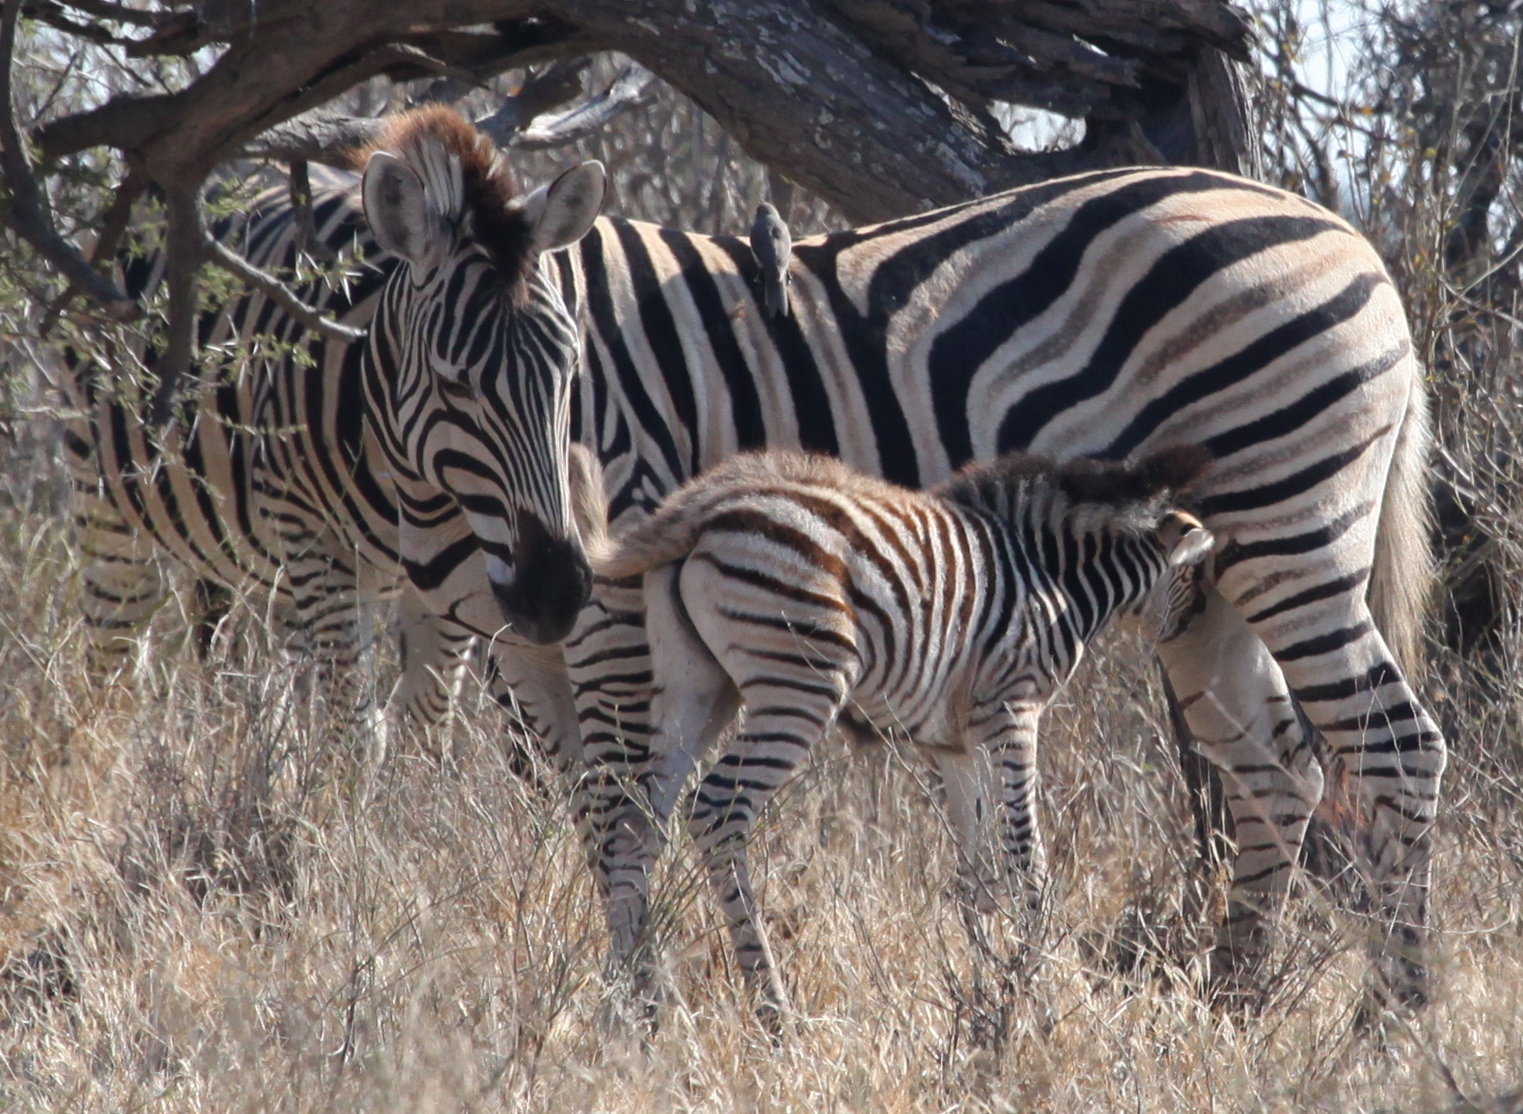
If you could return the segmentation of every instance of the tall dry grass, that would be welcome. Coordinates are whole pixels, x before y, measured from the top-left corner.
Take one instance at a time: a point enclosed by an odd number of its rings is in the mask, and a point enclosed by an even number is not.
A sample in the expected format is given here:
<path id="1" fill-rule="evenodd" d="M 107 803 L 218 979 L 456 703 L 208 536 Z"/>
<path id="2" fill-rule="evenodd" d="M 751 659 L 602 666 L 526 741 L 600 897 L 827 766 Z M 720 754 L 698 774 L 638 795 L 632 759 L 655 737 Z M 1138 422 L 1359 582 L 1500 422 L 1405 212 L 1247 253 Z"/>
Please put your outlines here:
<path id="1" fill-rule="evenodd" d="M 885 749 L 825 752 L 773 808 L 754 855 L 772 936 L 799 1015 L 783 1043 L 772 1044 L 738 988 L 722 929 L 680 840 L 657 889 L 671 999 L 648 1047 L 606 1028 L 601 919 L 564 804 L 517 781 L 502 720 L 470 692 L 456 724 L 458 763 L 445 769 L 399 739 L 388 757 L 325 744 L 303 714 L 296 673 L 249 619 L 202 664 L 191 650 L 189 593 L 167 605 L 151 632 L 135 692 L 105 690 L 88 680 L 53 428 L 26 413 L 37 400 L 24 358 L 2 350 L 0 418 L 0 964 L 0 1108 L 63 1111 L 732 1111 L 1444 1111 L 1490 1109 L 1523 1081 L 1523 791 L 1518 772 L 1517 609 L 1507 608 L 1486 686 L 1473 685 L 1474 655 L 1447 651 L 1429 688 L 1456 743 L 1438 834 L 1434 1006 L 1381 1044 L 1352 1034 L 1363 974 L 1361 924 L 1309 891 L 1292 904 L 1265 1013 L 1244 1025 L 1210 1012 L 1196 987 L 1208 938 L 1186 883 L 1195 857 L 1175 759 L 1145 646 L 1111 638 L 1047 716 L 1040 806 L 1055 880 L 1049 919 L 1034 939 L 1007 922 L 990 928 L 1000 955 L 1021 959 L 1013 973 L 972 953 L 951 896 L 953 849 L 923 762 Z M 1448 469 L 1467 479 L 1487 544 L 1521 567 L 1511 434 L 1517 422 L 1506 328 L 1492 351 L 1436 343 L 1470 323 L 1418 253 L 1402 268 L 1396 247 L 1432 245 L 1452 216 L 1411 189 L 1418 226 L 1364 220 L 1394 259 L 1429 366 L 1452 373 L 1440 413 Z M 578 149 L 614 167 L 621 212 L 707 230 L 744 231 L 767 178 L 689 104 L 667 90 L 655 105 Z M 38 310 L 0 264 L 0 340 L 34 329 Z M 801 233 L 831 223 L 824 207 L 800 196 L 791 218 Z M 516 161 L 533 178 L 574 157 L 567 150 Z"/>
<path id="2" fill-rule="evenodd" d="M 1455 1109 L 1456 1094 L 1495 1097 L 1523 1078 L 1523 815 L 1500 808 L 1482 819 L 1466 803 L 1496 791 L 1460 754 L 1438 843 L 1437 1004 L 1383 1047 L 1352 1035 L 1361 977 L 1358 923 L 1309 895 L 1289 915 L 1274 997 L 1261 1019 L 1240 1026 L 1209 1011 L 1192 982 L 1207 938 L 1180 919 L 1192 850 L 1175 766 L 1144 647 L 1119 636 L 1080 674 L 1048 716 L 1042 806 L 1056 882 L 1049 921 L 1036 939 L 996 923 L 995 948 L 1026 961 L 1013 981 L 971 952 L 951 896 L 953 850 L 924 762 L 883 748 L 825 753 L 779 801 L 758 843 L 763 899 L 799 1017 L 779 1047 L 754 1020 L 729 963 L 724 935 L 686 851 L 672 856 L 657 893 L 672 997 L 649 1047 L 605 1027 L 601 921 L 563 804 L 528 789 L 510 773 L 501 721 L 467 692 L 450 769 L 400 744 L 388 758 L 321 747 L 292 694 L 295 670 L 243 640 L 201 664 L 183 636 L 189 610 L 172 601 L 160 615 L 134 692 L 105 691 L 87 681 L 69 549 L 42 484 L 0 506 L 1 858 L 5 968 L 0 977 L 0 1102 L 6 1109 L 75 1111 L 834 1110 L 1433 1111 Z"/>

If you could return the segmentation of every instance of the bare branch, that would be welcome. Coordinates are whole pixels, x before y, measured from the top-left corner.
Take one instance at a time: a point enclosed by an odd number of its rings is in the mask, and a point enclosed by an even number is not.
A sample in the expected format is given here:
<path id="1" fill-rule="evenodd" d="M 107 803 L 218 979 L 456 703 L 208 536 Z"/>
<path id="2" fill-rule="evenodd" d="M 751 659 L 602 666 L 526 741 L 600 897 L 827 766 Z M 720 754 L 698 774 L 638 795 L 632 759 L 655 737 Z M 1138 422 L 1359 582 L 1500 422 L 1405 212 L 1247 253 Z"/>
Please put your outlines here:
<path id="1" fill-rule="evenodd" d="M 518 135 L 522 128 L 537 116 L 579 95 L 583 90 L 583 78 L 590 64 L 590 58 L 560 60 L 539 74 L 529 77 L 517 93 L 505 99 L 496 111 L 474 122 L 500 146 L 506 146 Z"/>
<path id="2" fill-rule="evenodd" d="M 15 121 L 11 74 L 17 18 L 21 0 L 6 0 L 0 18 L 0 112 L 0 167 L 3 171 L 10 203 L 5 216 L 6 223 L 64 275 L 67 280 L 101 304 L 107 315 L 117 320 L 130 321 L 140 316 L 140 307 L 91 266 L 77 249 L 59 234 L 48 213 L 45 199 L 35 179 Z"/>
<path id="3" fill-rule="evenodd" d="M 187 87 L 168 96 L 119 99 L 40 129 L 37 140 L 50 159 L 102 143 L 133 153 L 160 184 L 197 179 L 248 143 L 252 154 L 338 163 L 337 150 L 369 139 L 376 124 L 324 119 L 295 127 L 299 144 L 270 136 L 270 131 L 369 76 L 477 78 L 504 68 L 600 50 L 620 50 L 692 98 L 746 151 L 861 221 L 881 219 L 1048 177 L 1116 164 L 1133 148 L 1131 123 L 1139 123 L 1148 142 L 1171 161 L 1220 159 L 1200 146 L 1197 125 L 1214 119 L 1196 100 L 1222 84 L 1189 78 L 1204 47 L 1241 57 L 1250 36 L 1246 18 L 1226 0 L 829 0 L 709 0 L 699 5 L 673 5 L 662 0 L 410 0 L 406 5 L 376 5 L 370 0 L 327 0 L 317 17 L 307 0 L 261 0 L 260 4 L 183 9 L 187 27 L 159 35 L 155 51 L 177 51 L 221 41 L 229 45 L 212 67 Z M 990 103 L 1011 100 L 1054 107 L 1089 118 L 1087 142 L 1070 150 L 1027 154 L 1015 151 L 990 114 Z M 489 122 L 497 131 L 528 132 L 527 145 L 573 135 L 623 99 L 614 94 L 561 121 L 531 129 L 525 116 Z M 487 22 L 494 32 L 448 30 Z"/>
<path id="4" fill-rule="evenodd" d="M 654 75 L 637 63 L 622 71 L 604 92 L 557 116 L 542 122 L 536 119 L 509 140 L 512 146 L 534 149 L 556 147 L 571 143 L 597 132 L 616 116 L 627 109 L 651 103 L 656 93 Z M 488 130 L 486 121 L 478 121 L 478 126 Z"/>
<path id="5" fill-rule="evenodd" d="M 49 0 L 33 0 L 26 15 L 67 34 L 102 45 L 124 46 L 130 48 L 134 45 L 134 40 L 114 35 L 96 22 L 81 22 L 69 17 L 62 6 Z"/>
<path id="6" fill-rule="evenodd" d="M 259 135 L 238 152 L 245 157 L 316 162 L 347 169 L 352 166 L 351 151 L 377 139 L 384 122 L 375 118 L 338 116 L 321 108 L 289 120 Z M 517 127 L 581 92 L 582 76 L 591 62 L 586 58 L 559 60 L 543 73 L 529 79 L 517 93 L 507 98 L 497 111 L 476 123 L 501 145 L 513 140 Z"/>
<path id="7" fill-rule="evenodd" d="M 107 0 L 66 0 L 66 6 L 84 12 L 97 18 L 134 26 L 157 28 L 175 13 L 157 13 L 130 8 Z"/>
<path id="8" fill-rule="evenodd" d="M 324 109 L 318 109 L 289 120 L 261 134 L 237 152 L 242 157 L 314 162 L 345 169 L 352 167 L 350 152 L 375 140 L 381 133 L 383 119 L 343 116 Z"/>
<path id="9" fill-rule="evenodd" d="M 161 427 L 169 422 L 180 382 L 195 359 L 197 309 L 197 274 L 203 257 L 206 238 L 201 222 L 199 200 L 199 182 L 188 186 L 180 184 L 166 190 L 167 227 L 165 248 L 168 298 L 168 334 L 165 348 L 153 365 L 158 379 L 151 410 L 152 420 Z"/>
<path id="10" fill-rule="evenodd" d="M 314 225 L 311 188 L 308 161 L 297 159 L 291 161 L 289 167 L 289 191 L 292 203 L 292 212 L 294 228 L 294 249 L 298 259 L 307 251 L 313 239 Z"/>
<path id="11" fill-rule="evenodd" d="M 204 246 L 209 261 L 224 269 L 250 286 L 264 293 L 274 301 L 287 313 L 309 328 L 332 340 L 348 343 L 365 337 L 364 330 L 343 325 L 303 302 L 293 291 L 274 276 L 252 264 L 217 240 L 206 236 Z"/>

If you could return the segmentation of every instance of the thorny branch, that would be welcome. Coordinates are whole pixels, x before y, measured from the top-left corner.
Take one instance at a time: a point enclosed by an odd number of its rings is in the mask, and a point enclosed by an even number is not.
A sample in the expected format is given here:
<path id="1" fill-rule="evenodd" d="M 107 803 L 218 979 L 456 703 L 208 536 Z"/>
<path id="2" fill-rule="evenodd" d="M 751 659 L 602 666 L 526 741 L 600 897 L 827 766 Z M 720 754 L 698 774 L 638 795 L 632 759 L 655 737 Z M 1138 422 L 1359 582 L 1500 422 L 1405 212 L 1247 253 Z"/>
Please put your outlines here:
<path id="1" fill-rule="evenodd" d="M 358 340 L 365 335 L 364 330 L 343 325 L 303 302 L 298 295 L 274 276 L 261 269 L 213 238 L 205 237 L 204 246 L 208 261 L 224 269 L 250 286 L 263 292 L 278 304 L 287 313 L 309 328 L 332 340 L 346 342 Z"/>
<path id="2" fill-rule="evenodd" d="M 146 178 L 136 170 L 131 170 L 114 191 L 111 203 L 99 219 L 99 230 L 90 261 L 93 268 L 103 274 L 110 265 L 130 224 L 134 204 L 148 186 Z M 78 293 L 78 287 L 71 280 L 63 292 L 50 303 L 40 325 L 39 334 L 46 337 L 59 316 Z"/>
<path id="3" fill-rule="evenodd" d="M 166 425 L 171 416 L 179 383 L 189 369 L 195 355 L 198 291 L 197 274 L 204 255 L 205 236 L 200 215 L 199 182 L 193 186 L 175 185 L 165 190 L 167 224 L 165 252 L 168 299 L 168 331 L 166 345 L 153 365 L 158 379 L 151 412 L 152 420 L 160 426 Z"/>
<path id="4" fill-rule="evenodd" d="M 217 59 L 179 90 L 118 98 L 40 127 L 36 142 L 51 161 L 103 144 L 117 149 L 165 196 L 170 214 L 166 255 L 170 337 L 159 361 L 159 415 L 169 414 L 174 387 L 195 354 L 196 272 L 209 254 L 194 201 L 211 170 L 237 155 L 330 162 L 376 134 L 377 122 L 322 113 L 322 105 L 359 82 L 382 74 L 396 81 L 432 78 L 429 97 L 454 97 L 509 69 L 556 62 L 528 80 L 516 96 L 479 122 L 500 144 L 539 148 L 585 136 L 649 95 L 653 73 L 691 97 L 746 151 L 864 223 L 1068 173 L 1156 158 L 1247 169 L 1235 148 L 1255 133 L 1244 121 L 1229 121 L 1230 142 L 1211 145 L 1212 102 L 1228 84 L 1200 69 L 1247 55 L 1247 18 L 1227 0 L 915 0 L 712 0 L 676 6 L 661 0 L 411 0 L 405 5 L 376 5 L 370 0 L 263 0 L 257 5 L 198 5 L 142 11 L 113 0 L 25 0 L 38 18 L 143 37 L 125 41 L 128 56 L 184 56 L 214 46 Z M 51 239 L 38 230 L 35 187 L 18 140 L 5 145 L 6 174 L 15 198 L 7 221 L 48 246 L 44 253 L 74 283 L 120 313 L 137 312 L 54 233 Z M 994 107 L 1011 101 L 1083 115 L 1089 121 L 1085 142 L 1066 151 L 1020 152 L 1013 147 Z M 550 120 L 535 120 L 579 93 L 587 63 L 574 60 L 598 50 L 620 51 L 637 62 L 601 93 Z M 13 35 L 20 0 L 5 0 Z M 250 267 L 234 270 L 260 286 Z"/>
<path id="5" fill-rule="evenodd" d="M 524 142 L 527 136 L 547 136 L 587 108 L 597 107 L 594 127 L 606 122 L 622 111 L 646 102 L 651 75 L 638 66 L 630 66 L 604 93 L 548 122 L 540 123 L 537 118 L 580 94 L 589 58 L 559 60 L 543 72 L 529 77 L 517 93 L 505 98 L 499 108 L 474 122 L 500 145 L 553 146 L 571 142 L 587 133 L 579 127 L 573 133 L 552 142 Z M 377 139 L 384 121 L 378 118 L 342 116 L 320 109 L 296 117 L 259 135 L 238 152 L 244 157 L 310 161 L 348 169 L 351 151 Z M 456 81 L 440 97 L 431 90 L 426 100 L 455 100 L 469 89 Z"/>

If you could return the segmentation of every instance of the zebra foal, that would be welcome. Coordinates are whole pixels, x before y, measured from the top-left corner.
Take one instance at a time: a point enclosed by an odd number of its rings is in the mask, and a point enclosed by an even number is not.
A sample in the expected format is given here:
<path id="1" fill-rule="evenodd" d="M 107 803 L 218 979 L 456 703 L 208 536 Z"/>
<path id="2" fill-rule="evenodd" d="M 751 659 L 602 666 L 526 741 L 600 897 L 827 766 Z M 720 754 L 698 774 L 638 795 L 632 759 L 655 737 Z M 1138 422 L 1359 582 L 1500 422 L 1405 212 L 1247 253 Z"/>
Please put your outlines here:
<path id="1" fill-rule="evenodd" d="M 631 802 L 614 827 L 614 955 L 634 963 L 637 991 L 650 978 L 647 962 L 637 959 L 646 925 L 649 870 L 685 779 L 742 708 L 740 733 L 697 789 L 689 825 L 730 929 L 738 964 L 771 1016 L 787 1005 L 749 881 L 745 844 L 756 818 L 845 709 L 880 730 L 897 729 L 932 752 L 945 784 L 963 874 L 980 909 L 989 909 L 1002 882 L 1033 901 L 1041 852 L 1032 810 L 1038 721 L 1042 709 L 1074 671 L 1088 642 L 1119 612 L 1147 610 L 1160 620 L 1179 610 L 1179 589 L 1195 592 L 1194 570 L 1212 549 L 1213 536 L 1175 501 L 1207 463 L 1200 449 L 1170 449 L 1132 465 L 1009 454 L 930 491 L 913 491 L 855 472 L 830 457 L 775 452 L 737 456 L 679 490 L 650 518 L 611 543 L 595 539 L 589 547 L 599 575 L 619 579 L 643 575 L 654 679 L 652 761 L 642 782 L 645 799 Z M 601 495 L 595 467 L 577 452 L 571 472 L 584 506 Z M 996 824 L 989 797 L 995 783 L 1003 801 Z"/>

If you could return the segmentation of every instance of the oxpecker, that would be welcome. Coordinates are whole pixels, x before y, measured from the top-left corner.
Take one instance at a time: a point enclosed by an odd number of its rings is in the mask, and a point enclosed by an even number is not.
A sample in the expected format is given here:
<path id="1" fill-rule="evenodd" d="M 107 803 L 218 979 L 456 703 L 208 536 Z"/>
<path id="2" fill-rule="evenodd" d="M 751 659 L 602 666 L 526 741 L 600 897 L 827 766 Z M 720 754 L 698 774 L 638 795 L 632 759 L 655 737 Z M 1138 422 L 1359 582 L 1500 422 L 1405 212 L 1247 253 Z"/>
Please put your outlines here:
<path id="1" fill-rule="evenodd" d="M 788 287 L 790 283 L 791 236 L 786 225 L 774 205 L 764 202 L 758 207 L 750 239 L 753 253 L 760 267 L 764 307 L 769 317 L 787 316 L 789 312 Z"/>

